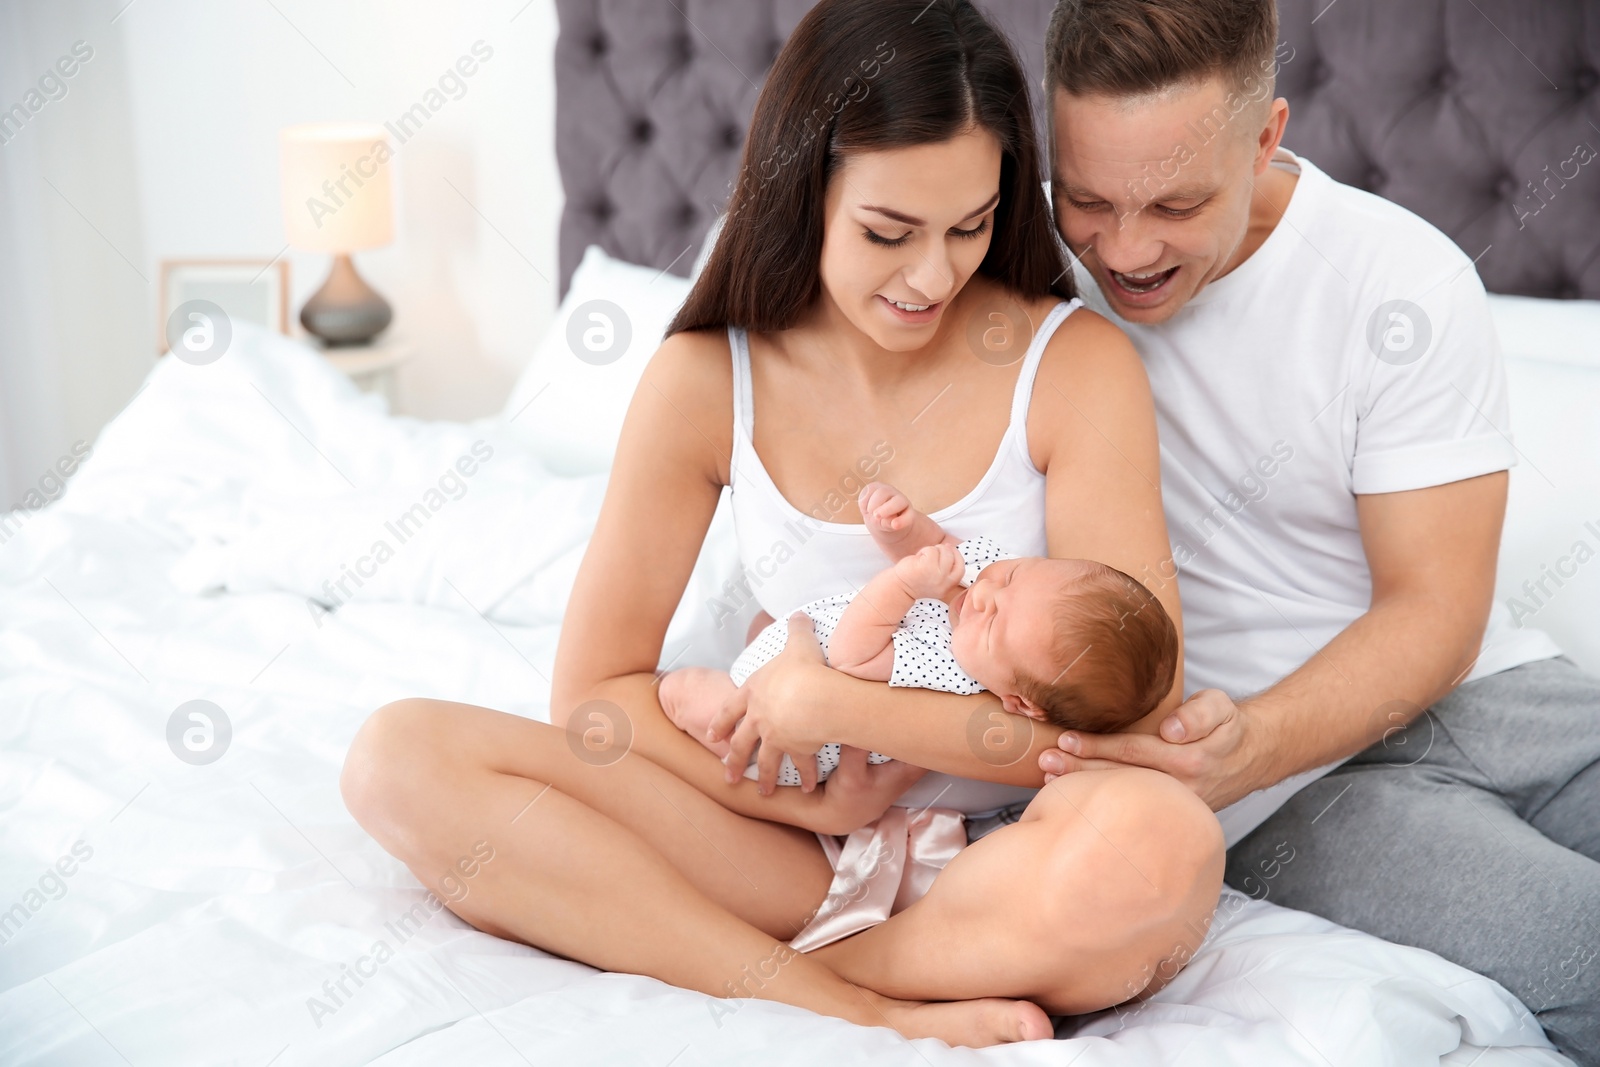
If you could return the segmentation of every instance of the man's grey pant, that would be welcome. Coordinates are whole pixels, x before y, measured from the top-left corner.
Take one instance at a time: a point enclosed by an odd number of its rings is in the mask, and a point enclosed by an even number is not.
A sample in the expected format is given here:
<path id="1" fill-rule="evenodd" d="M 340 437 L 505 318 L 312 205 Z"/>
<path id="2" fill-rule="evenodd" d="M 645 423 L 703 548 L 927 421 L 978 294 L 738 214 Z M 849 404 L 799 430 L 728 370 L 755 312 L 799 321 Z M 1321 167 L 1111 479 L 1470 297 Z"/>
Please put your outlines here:
<path id="1" fill-rule="evenodd" d="M 1301 791 L 1228 853 L 1226 881 L 1243 893 L 1315 914 L 1399 944 L 1421 947 L 1499 982 L 1532 1011 L 1558 1049 L 1584 1066 L 1600 1065 L 1600 680 L 1562 657 L 1530 663 L 1464 684 L 1429 710 Z"/>

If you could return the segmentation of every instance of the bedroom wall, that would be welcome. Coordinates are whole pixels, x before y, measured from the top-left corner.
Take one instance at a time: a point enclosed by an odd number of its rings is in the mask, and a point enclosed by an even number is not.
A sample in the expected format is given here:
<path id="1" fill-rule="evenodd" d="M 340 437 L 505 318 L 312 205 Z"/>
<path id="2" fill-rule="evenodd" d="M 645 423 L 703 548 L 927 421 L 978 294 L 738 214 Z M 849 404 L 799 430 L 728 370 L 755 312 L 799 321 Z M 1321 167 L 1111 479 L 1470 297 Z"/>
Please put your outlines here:
<path id="1" fill-rule="evenodd" d="M 428 418 L 467 418 L 497 410 L 556 308 L 556 230 L 562 199 L 553 146 L 555 14 L 551 0 L 470 0 L 446 5 L 419 0 L 262 0 L 223 4 L 186 0 L 8 0 L 0 5 L 0 108 L 10 108 L 79 40 L 92 52 L 53 98 L 0 146 L 0 507 L 8 507 L 79 439 L 89 440 L 131 398 L 155 357 L 158 263 L 161 258 L 273 257 L 286 245 L 278 192 L 277 130 L 293 123 L 329 120 L 391 121 L 407 110 L 478 40 L 493 54 L 395 153 L 396 242 L 356 256 L 359 269 L 395 306 L 394 333 L 416 343 L 418 355 L 401 375 L 400 409 Z M 290 251 L 292 316 L 324 279 L 327 257 Z"/>

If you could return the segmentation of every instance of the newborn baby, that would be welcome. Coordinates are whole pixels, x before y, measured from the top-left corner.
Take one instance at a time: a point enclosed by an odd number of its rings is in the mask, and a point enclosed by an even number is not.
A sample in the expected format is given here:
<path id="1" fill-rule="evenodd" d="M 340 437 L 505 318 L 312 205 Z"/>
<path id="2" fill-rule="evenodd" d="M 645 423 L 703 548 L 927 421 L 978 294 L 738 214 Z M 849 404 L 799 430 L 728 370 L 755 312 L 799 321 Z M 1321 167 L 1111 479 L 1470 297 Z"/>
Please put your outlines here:
<path id="1" fill-rule="evenodd" d="M 1118 570 L 1089 560 L 1014 557 L 983 536 L 958 543 L 893 487 L 879 481 L 864 487 L 857 502 L 866 525 L 892 564 L 856 593 L 823 598 L 798 609 L 811 618 L 828 665 L 859 678 L 963 694 L 993 692 L 1007 711 L 1085 732 L 1110 732 L 1126 728 L 1152 711 L 1172 687 L 1177 653 L 1176 628 L 1160 603 L 1141 583 Z M 764 629 L 726 672 L 697 667 L 672 671 L 662 677 L 659 701 L 672 722 L 724 757 L 729 743 L 707 744 L 704 733 L 729 693 L 785 647 L 788 624 L 780 619 Z M 826 780 L 839 761 L 839 744 L 827 744 L 817 753 L 818 781 Z M 802 778 L 785 755 L 777 783 L 800 786 Z M 759 777 L 754 757 L 744 776 Z M 872 753 L 868 762 L 885 763 L 890 757 Z"/>

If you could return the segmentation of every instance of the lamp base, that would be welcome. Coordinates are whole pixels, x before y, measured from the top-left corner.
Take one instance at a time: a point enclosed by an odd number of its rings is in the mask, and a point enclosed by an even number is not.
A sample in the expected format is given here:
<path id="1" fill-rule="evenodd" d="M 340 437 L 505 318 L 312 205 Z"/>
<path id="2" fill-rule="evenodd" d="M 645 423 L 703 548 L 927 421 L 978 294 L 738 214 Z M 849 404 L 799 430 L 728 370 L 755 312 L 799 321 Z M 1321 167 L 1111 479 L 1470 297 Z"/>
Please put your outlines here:
<path id="1" fill-rule="evenodd" d="M 335 255 L 330 274 L 320 289 L 307 300 L 300 314 L 300 322 L 305 329 L 329 346 L 366 344 L 390 324 L 393 315 L 390 305 L 355 272 L 349 254 L 340 253 Z"/>

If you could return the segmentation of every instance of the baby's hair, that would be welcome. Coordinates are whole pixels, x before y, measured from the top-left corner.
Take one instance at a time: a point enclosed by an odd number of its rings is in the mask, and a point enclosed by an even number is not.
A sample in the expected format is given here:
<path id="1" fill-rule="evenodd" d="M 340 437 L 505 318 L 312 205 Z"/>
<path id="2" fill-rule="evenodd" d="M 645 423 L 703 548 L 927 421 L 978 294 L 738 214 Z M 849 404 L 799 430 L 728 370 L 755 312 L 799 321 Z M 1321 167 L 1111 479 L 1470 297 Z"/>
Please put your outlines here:
<path id="1" fill-rule="evenodd" d="M 1019 672 L 1015 682 L 1019 693 L 1039 707 L 1048 721 L 1062 727 L 1096 733 L 1121 730 L 1147 715 L 1161 702 L 1173 685 L 1178 652 L 1177 630 L 1161 603 L 1141 582 L 1110 566 L 1093 562 L 1089 573 L 1062 588 L 1054 605 L 1052 659 L 1062 667 L 1053 679 L 1029 678 Z"/>

